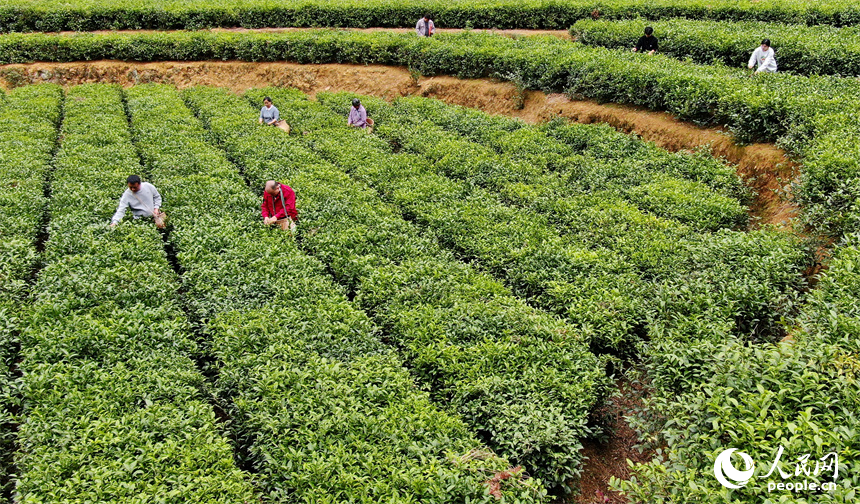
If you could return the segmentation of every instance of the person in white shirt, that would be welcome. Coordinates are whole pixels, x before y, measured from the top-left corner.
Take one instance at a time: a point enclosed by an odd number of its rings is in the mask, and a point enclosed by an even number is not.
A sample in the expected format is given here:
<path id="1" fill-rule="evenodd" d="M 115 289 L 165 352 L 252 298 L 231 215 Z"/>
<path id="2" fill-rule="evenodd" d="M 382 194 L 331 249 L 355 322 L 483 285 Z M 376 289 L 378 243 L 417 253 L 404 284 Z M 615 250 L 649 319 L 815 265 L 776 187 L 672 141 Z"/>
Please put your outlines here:
<path id="1" fill-rule="evenodd" d="M 162 228 L 164 225 L 160 209 L 162 201 L 162 197 L 156 188 L 151 184 L 147 182 L 141 182 L 139 175 L 132 175 L 127 178 L 128 189 L 123 194 L 121 198 L 116 212 L 111 220 L 111 227 L 115 227 L 123 218 L 128 208 L 131 208 L 133 216 L 136 219 L 143 217 L 154 217 L 157 227 Z"/>
<path id="2" fill-rule="evenodd" d="M 419 19 L 416 25 L 416 33 L 420 36 L 431 37 L 435 32 L 435 27 L 434 22 L 430 19 L 430 15 L 427 14 L 423 16 L 423 18 Z"/>
<path id="3" fill-rule="evenodd" d="M 756 65 L 758 65 L 756 72 L 777 72 L 777 64 L 774 50 L 770 46 L 770 39 L 763 39 L 760 47 L 756 48 L 751 57 L 748 64 L 748 68 L 752 69 Z"/>

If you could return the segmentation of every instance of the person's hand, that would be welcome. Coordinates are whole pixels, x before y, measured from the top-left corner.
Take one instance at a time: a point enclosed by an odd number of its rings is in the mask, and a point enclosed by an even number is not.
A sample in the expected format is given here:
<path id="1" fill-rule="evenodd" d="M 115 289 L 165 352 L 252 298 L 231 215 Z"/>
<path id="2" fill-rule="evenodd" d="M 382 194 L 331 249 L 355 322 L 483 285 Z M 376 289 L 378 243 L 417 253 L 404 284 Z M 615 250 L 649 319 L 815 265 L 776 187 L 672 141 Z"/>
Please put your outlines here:
<path id="1" fill-rule="evenodd" d="M 652 50 L 647 54 L 651 55 L 655 54 L 656 51 L 654 50 Z"/>
<path id="2" fill-rule="evenodd" d="M 635 47 L 631 49 L 632 52 L 636 52 L 637 50 Z"/>
<path id="3" fill-rule="evenodd" d="M 117 223 L 115 222 L 111 222 L 110 225 L 111 229 L 115 228 L 117 225 Z"/>
<path id="4" fill-rule="evenodd" d="M 154 208 L 153 212 L 153 216 L 157 217 L 160 214 L 160 210 L 158 208 Z"/>

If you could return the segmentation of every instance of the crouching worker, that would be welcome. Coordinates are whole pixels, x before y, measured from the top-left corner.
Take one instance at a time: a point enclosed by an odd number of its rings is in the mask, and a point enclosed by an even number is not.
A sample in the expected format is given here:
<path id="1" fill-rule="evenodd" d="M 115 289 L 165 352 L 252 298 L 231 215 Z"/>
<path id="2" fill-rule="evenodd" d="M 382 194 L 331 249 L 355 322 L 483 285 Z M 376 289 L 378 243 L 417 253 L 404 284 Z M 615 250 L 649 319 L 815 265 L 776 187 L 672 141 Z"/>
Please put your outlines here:
<path id="1" fill-rule="evenodd" d="M 133 216 L 136 220 L 142 217 L 153 217 L 157 227 L 161 229 L 165 228 L 165 215 L 160 209 L 162 202 L 162 197 L 156 188 L 151 184 L 147 182 L 142 182 L 138 175 L 130 175 L 127 179 L 127 183 L 128 187 L 122 195 L 116 212 L 111 220 L 111 227 L 115 227 L 125 215 L 127 209 L 131 208 Z"/>
<path id="2" fill-rule="evenodd" d="M 263 101 L 263 106 L 261 109 L 260 116 L 258 120 L 259 123 L 264 125 L 275 126 L 289 133 L 290 129 L 288 124 L 284 120 L 280 119 L 279 110 L 274 106 L 271 97 L 266 96 Z"/>
<path id="3" fill-rule="evenodd" d="M 367 113 L 365 109 L 358 98 L 354 98 L 352 101 L 352 106 L 349 113 L 347 124 L 352 127 L 363 128 L 369 133 L 371 132 L 374 124 L 373 120 L 367 117 Z"/>
<path id="4" fill-rule="evenodd" d="M 266 182 L 261 209 L 262 216 L 266 225 L 277 225 L 286 231 L 295 232 L 298 218 L 295 203 L 296 200 L 294 191 L 288 186 L 272 180 Z"/>

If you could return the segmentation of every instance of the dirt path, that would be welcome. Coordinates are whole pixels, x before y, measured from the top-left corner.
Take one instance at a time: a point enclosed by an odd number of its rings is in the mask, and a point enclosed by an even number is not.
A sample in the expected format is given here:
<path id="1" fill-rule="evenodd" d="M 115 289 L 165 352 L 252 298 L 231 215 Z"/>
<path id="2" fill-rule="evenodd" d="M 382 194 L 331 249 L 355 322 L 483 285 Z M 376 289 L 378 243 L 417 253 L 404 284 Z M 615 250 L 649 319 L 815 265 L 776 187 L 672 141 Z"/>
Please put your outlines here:
<path id="1" fill-rule="evenodd" d="M 449 103 L 474 107 L 490 113 L 517 117 L 532 123 L 556 117 L 565 117 L 583 123 L 605 122 L 622 131 L 638 134 L 641 138 L 673 151 L 688 150 L 707 145 L 713 154 L 737 165 L 739 173 L 758 193 L 751 205 L 751 214 L 759 223 L 786 226 L 798 209 L 788 201 L 789 194 L 784 186 L 798 176 L 798 166 L 787 158 L 785 152 L 770 144 L 736 145 L 725 131 L 713 128 L 704 128 L 677 120 L 671 114 L 616 104 L 601 104 L 586 100 L 571 101 L 564 95 L 529 91 L 521 92 L 513 83 L 484 79 L 463 80 L 447 76 L 421 77 L 417 83 L 405 68 L 395 67 L 333 64 L 305 65 L 286 63 L 254 63 L 231 61 L 138 63 L 115 61 L 94 61 L 67 63 L 40 63 L 0 66 L 0 85 L 7 86 L 39 82 L 52 82 L 67 85 L 89 82 L 110 82 L 128 86 L 139 83 L 160 82 L 173 84 L 181 88 L 201 84 L 227 87 L 239 93 L 251 87 L 270 86 L 294 86 L 312 95 L 319 91 L 349 91 L 391 98 L 408 95 L 418 95 L 437 98 Z"/>
<path id="2" fill-rule="evenodd" d="M 225 32 L 252 33 L 256 32 L 265 33 L 276 33 L 292 31 L 302 31 L 326 29 L 337 30 L 345 30 L 363 32 L 376 32 L 385 31 L 395 33 L 414 33 L 414 28 L 389 28 L 383 27 L 361 28 L 347 28 L 327 27 L 307 28 L 301 27 L 267 28 L 250 29 L 238 27 L 234 28 L 214 28 L 206 30 L 196 30 L 200 32 Z M 541 35 L 549 35 L 568 40 L 572 40 L 570 33 L 566 30 L 491 29 L 473 29 L 468 30 L 477 33 L 489 33 L 512 37 L 534 36 Z M 88 33 L 103 35 L 117 33 L 131 34 L 136 33 L 169 33 L 188 30 L 96 30 Z M 458 28 L 436 28 L 436 34 L 459 33 L 467 30 Z M 60 35 L 71 35 L 79 32 L 63 31 Z"/>

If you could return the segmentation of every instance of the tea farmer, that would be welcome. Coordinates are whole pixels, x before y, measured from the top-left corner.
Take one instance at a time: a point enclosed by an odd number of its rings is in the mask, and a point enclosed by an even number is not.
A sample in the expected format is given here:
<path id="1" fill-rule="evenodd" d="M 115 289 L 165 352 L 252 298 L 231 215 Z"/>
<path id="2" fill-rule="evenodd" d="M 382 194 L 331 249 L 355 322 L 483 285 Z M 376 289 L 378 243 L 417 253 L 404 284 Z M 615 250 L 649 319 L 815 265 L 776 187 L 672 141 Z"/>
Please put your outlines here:
<path id="1" fill-rule="evenodd" d="M 115 227 L 124 216 L 128 208 L 131 208 L 133 216 L 136 220 L 142 217 L 153 217 L 155 221 L 156 226 L 160 228 L 164 228 L 164 213 L 160 211 L 162 201 L 162 197 L 156 188 L 151 184 L 147 182 L 142 182 L 138 175 L 130 175 L 127 179 L 128 188 L 124 192 L 121 197 L 117 210 L 111 220 L 111 227 Z"/>
<path id="2" fill-rule="evenodd" d="M 777 72 L 777 63 L 775 59 L 775 53 L 774 49 L 770 47 L 770 39 L 764 39 L 759 47 L 755 49 L 748 63 L 748 68 L 752 69 L 755 65 L 759 65 L 755 73 L 764 72 Z"/>
<path id="3" fill-rule="evenodd" d="M 430 18 L 430 14 L 425 14 L 423 18 L 419 19 L 416 25 L 416 33 L 420 36 L 428 37 L 432 36 L 435 32 L 435 26 L 433 22 Z"/>
<path id="4" fill-rule="evenodd" d="M 271 225 L 276 224 L 284 230 L 295 231 L 298 218 L 295 203 L 296 199 L 295 194 L 292 188 L 286 185 L 273 180 L 266 181 L 261 208 L 261 212 L 265 225 Z"/>
<path id="5" fill-rule="evenodd" d="M 640 52 L 647 51 L 649 55 L 653 55 L 657 51 L 658 45 L 658 39 L 653 34 L 653 28 L 649 26 L 644 29 L 644 36 L 640 37 L 638 41 L 632 50 L 634 52 Z"/>
<path id="6" fill-rule="evenodd" d="M 279 114 L 279 110 L 274 106 L 270 97 L 266 96 L 263 101 L 264 105 L 261 109 L 259 120 L 259 124 L 264 124 L 272 126 L 276 126 L 280 119 Z"/>
<path id="7" fill-rule="evenodd" d="M 354 127 L 367 128 L 368 124 L 367 113 L 365 109 L 358 98 L 354 98 L 352 101 L 352 106 L 349 113 L 348 120 L 348 125 Z"/>

